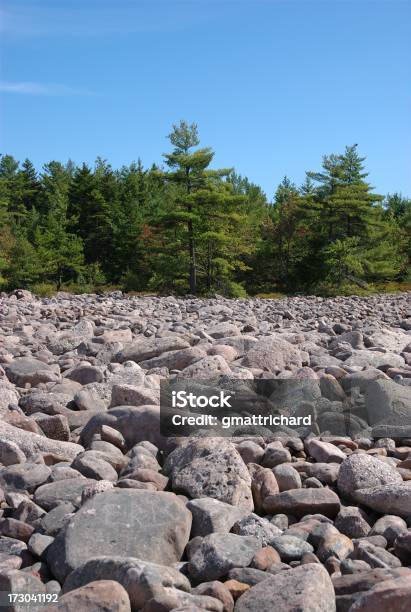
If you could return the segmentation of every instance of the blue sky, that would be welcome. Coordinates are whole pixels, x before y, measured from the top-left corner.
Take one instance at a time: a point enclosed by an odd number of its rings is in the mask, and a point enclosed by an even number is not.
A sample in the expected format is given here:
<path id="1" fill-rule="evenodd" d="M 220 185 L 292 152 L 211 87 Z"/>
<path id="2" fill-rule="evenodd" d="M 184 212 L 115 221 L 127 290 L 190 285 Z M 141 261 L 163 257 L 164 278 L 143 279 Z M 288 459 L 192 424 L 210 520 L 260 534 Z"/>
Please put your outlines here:
<path id="1" fill-rule="evenodd" d="M 323 153 L 341 152 L 346 144 L 359 143 L 361 153 L 366 155 L 371 182 L 381 194 L 397 190 L 411 197 L 411 0 L 1 0 L 0 149 L 21 159 L 29 156 L 38 168 L 51 159 L 93 162 L 98 154 L 117 167 L 140 157 L 145 165 L 161 161 L 161 155 L 170 148 L 166 138 L 172 124 L 183 118 L 198 123 L 202 144 L 215 149 L 214 167 L 231 167 L 261 185 L 270 197 L 285 173 L 298 183 L 303 181 L 305 170 L 318 170 Z"/>

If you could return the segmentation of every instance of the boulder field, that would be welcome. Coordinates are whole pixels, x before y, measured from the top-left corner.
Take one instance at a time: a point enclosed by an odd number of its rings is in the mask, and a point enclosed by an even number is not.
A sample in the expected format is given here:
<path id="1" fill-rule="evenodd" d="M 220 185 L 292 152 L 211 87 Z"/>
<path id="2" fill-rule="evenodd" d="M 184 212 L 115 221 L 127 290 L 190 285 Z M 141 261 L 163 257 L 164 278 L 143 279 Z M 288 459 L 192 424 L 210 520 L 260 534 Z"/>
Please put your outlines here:
<path id="1" fill-rule="evenodd" d="M 411 610 L 411 294 L 326 298 L 303 296 L 277 300 L 136 296 L 115 293 L 76 296 L 63 293 L 41 300 L 24 289 L 0 296 L 0 592 L 38 595 L 28 609 L 45 611 L 182 612 L 403 612 Z M 224 437 L 167 438 L 160 434 L 160 381 L 178 377 L 189 379 L 294 380 L 288 396 L 279 399 L 281 410 L 311 411 L 317 416 L 312 428 L 302 434 L 285 427 L 280 431 L 241 436 L 235 431 Z M 22 610 L 18 601 L 7 603 L 10 611 Z"/>

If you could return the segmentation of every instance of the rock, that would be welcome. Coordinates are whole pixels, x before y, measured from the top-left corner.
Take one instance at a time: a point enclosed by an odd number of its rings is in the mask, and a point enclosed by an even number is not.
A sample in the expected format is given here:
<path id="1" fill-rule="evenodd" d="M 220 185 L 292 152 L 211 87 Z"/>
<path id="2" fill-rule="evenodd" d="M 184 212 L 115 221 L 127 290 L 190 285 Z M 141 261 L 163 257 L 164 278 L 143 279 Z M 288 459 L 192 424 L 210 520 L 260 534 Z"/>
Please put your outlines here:
<path id="1" fill-rule="evenodd" d="M 336 612 L 333 584 L 327 572 L 320 564 L 306 564 L 285 572 L 281 572 L 264 580 L 251 588 L 238 599 L 235 608 L 235 612 L 270 612 L 277 610 L 284 612 L 291 612 L 295 610 L 302 612 Z"/>
<path id="2" fill-rule="evenodd" d="M 397 484 L 402 483 L 402 479 L 395 468 L 376 458 L 361 452 L 361 454 L 353 454 L 346 458 L 341 465 L 338 476 L 337 485 L 339 492 L 348 499 L 353 499 L 358 501 L 356 492 L 360 489 L 366 489 L 380 485 Z"/>
<path id="3" fill-rule="evenodd" d="M 89 446 L 94 436 L 100 433 L 102 425 L 108 425 L 121 433 L 125 440 L 127 449 L 131 448 L 136 444 L 143 441 L 148 441 L 159 447 L 163 448 L 165 442 L 160 433 L 160 414 L 158 406 L 150 405 L 145 405 L 136 407 L 124 406 L 113 408 L 106 412 L 100 412 L 92 417 L 87 423 L 82 430 L 80 440 L 85 447 Z"/>
<path id="4" fill-rule="evenodd" d="M 285 369 L 291 366 L 302 367 L 302 357 L 300 351 L 293 345 L 277 336 L 269 336 L 258 341 L 246 354 L 242 361 L 243 366 L 251 368 L 259 368 L 265 371 L 272 372 L 277 372 Z"/>
<path id="5" fill-rule="evenodd" d="M 411 487 L 401 483 L 402 484 L 388 484 L 366 489 L 361 489 L 356 491 L 356 498 L 358 502 L 382 514 L 392 514 L 405 517 L 411 515 Z"/>
<path id="6" fill-rule="evenodd" d="M 254 556 L 250 564 L 250 567 L 264 571 L 268 569 L 272 566 L 281 562 L 280 556 L 276 549 L 271 546 L 266 546 L 259 550 Z"/>
<path id="7" fill-rule="evenodd" d="M 82 477 L 77 478 L 72 478 L 45 484 L 37 488 L 34 495 L 34 502 L 46 510 L 50 510 L 62 503 L 67 502 L 72 503 L 75 507 L 79 507 L 81 503 L 81 497 L 84 489 L 95 481 Z"/>
<path id="8" fill-rule="evenodd" d="M 54 538 L 50 536 L 39 533 L 33 533 L 30 538 L 28 542 L 28 550 L 35 556 L 45 560 L 46 553 L 48 548 L 54 540 Z"/>
<path id="9" fill-rule="evenodd" d="M 404 568 L 392 569 L 383 569 L 379 568 L 352 574 L 346 574 L 341 576 L 335 575 L 332 579 L 336 596 L 336 602 L 339 610 L 348 610 L 353 604 L 357 600 L 364 594 L 375 586 L 383 581 L 402 576 L 407 574 L 410 575 L 410 571 Z"/>
<path id="10" fill-rule="evenodd" d="M 166 474 L 171 476 L 173 490 L 186 494 L 193 498 L 210 497 L 241 507 L 248 510 L 253 510 L 250 475 L 234 445 L 225 439 L 192 439 L 185 445 L 173 451 L 168 457 L 164 469 Z"/>
<path id="11" fill-rule="evenodd" d="M 122 383 L 120 384 L 113 384 L 110 407 L 111 408 L 118 406 L 131 406 L 154 405 L 158 404 L 158 396 L 153 390 L 146 387 Z"/>
<path id="12" fill-rule="evenodd" d="M 346 506 L 341 508 L 334 522 L 336 528 L 342 533 L 350 538 L 359 538 L 367 536 L 370 532 L 372 536 L 371 527 L 366 518 L 365 513 L 355 506 Z"/>
<path id="13" fill-rule="evenodd" d="M 20 540 L 24 542 L 28 542 L 34 530 L 32 526 L 21 521 L 17 520 L 13 518 L 5 518 L 0 520 L 0 534 L 4 536 Z"/>
<path id="14" fill-rule="evenodd" d="M 261 546 L 259 539 L 251 536 L 239 536 L 231 533 L 227 534 L 214 533 L 204 537 L 191 554 L 188 550 L 189 568 L 190 577 L 199 582 L 219 579 L 227 575 L 229 570 L 236 567 L 247 567 L 251 562 L 256 552 Z"/>
<path id="15" fill-rule="evenodd" d="M 89 499 L 103 492 L 114 489 L 114 484 L 110 481 L 104 480 L 98 480 L 87 486 L 82 490 L 81 503 L 83 504 Z"/>
<path id="16" fill-rule="evenodd" d="M 64 592 L 67 593 L 98 580 L 114 580 L 122 585 L 128 594 L 132 610 L 140 610 L 154 596 L 159 592 L 161 593 L 165 587 L 173 587 L 185 592 L 190 591 L 190 584 L 187 578 L 176 569 L 130 557 L 120 557 L 114 556 L 102 556 L 95 558 L 91 558 L 70 574 L 64 584 Z"/>
<path id="17" fill-rule="evenodd" d="M 279 488 L 281 492 L 294 489 L 298 489 L 302 487 L 301 477 L 297 470 L 290 464 L 284 463 L 278 465 L 273 468 L 273 472 Z"/>
<path id="18" fill-rule="evenodd" d="M 185 340 L 176 336 L 168 336 L 164 338 L 146 339 L 126 346 L 119 354 L 117 358 L 120 363 L 123 363 L 130 360 L 138 363 L 139 362 L 157 357 L 162 354 L 171 351 L 189 348 L 189 343 Z"/>
<path id="19" fill-rule="evenodd" d="M 376 368 L 387 369 L 390 367 L 401 367 L 405 363 L 402 357 L 394 353 L 365 350 L 354 350 L 349 358 L 344 361 L 345 365 L 349 367 L 362 367 L 372 366 Z"/>
<path id="20" fill-rule="evenodd" d="M 230 591 L 224 584 L 218 581 L 211 581 L 209 582 L 205 582 L 199 585 L 191 590 L 191 594 L 196 595 L 200 595 L 212 597 L 221 601 L 223 605 L 223 612 L 232 612 L 234 607 L 234 601 Z"/>
<path id="21" fill-rule="evenodd" d="M 144 606 L 144 612 L 158 612 L 158 610 L 185 610 L 206 610 L 212 612 L 223 612 L 223 605 L 221 601 L 212 597 L 199 595 L 194 595 L 190 593 L 185 593 L 177 589 L 166 587 L 154 595 Z"/>
<path id="22" fill-rule="evenodd" d="M 264 454 L 264 451 L 262 447 L 251 441 L 247 440 L 236 445 L 236 449 L 241 456 L 245 464 L 253 463 L 254 464 L 259 464 Z"/>
<path id="23" fill-rule="evenodd" d="M 182 370 L 202 359 L 206 357 L 207 355 L 206 351 L 199 346 L 195 346 L 180 350 L 168 352 L 160 356 L 144 361 L 140 362 L 141 367 L 147 370 L 154 368 L 161 368 L 165 367 L 171 370 L 177 369 L 178 370 Z"/>
<path id="24" fill-rule="evenodd" d="M 205 497 L 198 499 L 190 500 L 187 504 L 187 508 L 192 514 L 192 522 L 191 537 L 201 536 L 203 537 L 212 533 L 228 533 L 236 521 L 247 515 L 248 511 L 220 501 L 212 498 Z"/>
<path id="25" fill-rule="evenodd" d="M 78 444 L 63 441 L 51 440 L 45 436 L 23 430 L 8 424 L 0 420 L 0 437 L 15 443 L 28 459 L 37 457 L 38 453 L 49 453 L 61 457 L 61 460 L 72 460 L 79 453 L 85 449 Z"/>
<path id="26" fill-rule="evenodd" d="M 279 486 L 272 470 L 263 467 L 257 464 L 252 463 L 247 465 L 251 478 L 251 489 L 255 508 L 258 513 L 263 513 L 263 502 L 266 497 L 270 495 L 276 495 L 279 491 Z"/>
<path id="27" fill-rule="evenodd" d="M 231 375 L 232 373 L 230 367 L 221 355 L 211 355 L 197 361 L 191 365 L 182 370 L 182 375 L 184 378 L 211 379 L 216 376 L 225 375 Z"/>
<path id="28" fill-rule="evenodd" d="M 64 377 L 79 383 L 83 386 L 88 384 L 95 383 L 100 383 L 104 381 L 104 375 L 101 368 L 85 363 L 81 363 L 68 370 L 64 372 Z"/>
<path id="29" fill-rule="evenodd" d="M 407 523 L 403 519 L 398 516 L 392 515 L 387 515 L 378 519 L 374 524 L 369 534 L 372 536 L 377 535 L 381 535 L 387 540 L 388 546 L 392 546 L 397 537 L 403 535 L 407 530 Z"/>
<path id="30" fill-rule="evenodd" d="M 356 543 L 354 554 L 356 558 L 364 561 L 369 564 L 372 568 L 394 568 L 401 567 L 401 561 L 395 556 L 381 547 L 368 542 L 362 542 L 360 541 Z"/>
<path id="31" fill-rule="evenodd" d="M 328 462 L 341 463 L 346 459 L 346 455 L 336 446 L 332 444 L 320 440 L 312 439 L 308 439 L 306 442 L 306 447 L 310 455 L 319 462 L 323 462 L 328 463 Z"/>
<path id="32" fill-rule="evenodd" d="M 331 525 L 326 525 L 324 530 L 319 539 L 320 541 L 317 550 L 317 555 L 321 562 L 325 562 L 330 558 L 336 559 L 341 561 L 351 554 L 353 552 L 354 548 L 353 544 L 350 538 L 339 532 L 336 528 Z"/>
<path id="33" fill-rule="evenodd" d="M 26 457 L 24 453 L 20 449 L 18 445 L 14 442 L 3 438 L 4 439 L 0 439 L 0 463 L 4 466 L 8 466 L 16 464 L 24 463 L 26 461 Z"/>
<path id="34" fill-rule="evenodd" d="M 114 482 L 117 481 L 117 471 L 107 462 L 99 451 L 86 451 L 77 455 L 72 464 L 72 467 L 82 474 L 83 476 L 97 480 L 105 480 Z"/>
<path id="35" fill-rule="evenodd" d="M 8 380 L 19 387 L 24 387 L 27 383 L 32 386 L 36 386 L 40 383 L 45 383 L 55 381 L 59 379 L 59 374 L 49 365 L 36 359 L 23 357 L 13 360 L 5 369 Z"/>
<path id="36" fill-rule="evenodd" d="M 124 438 L 120 432 L 113 428 L 107 425 L 103 425 L 101 428 L 101 440 L 109 443 L 115 446 L 122 451 L 126 448 L 126 443 Z"/>
<path id="37" fill-rule="evenodd" d="M 43 515 L 40 521 L 40 525 L 45 534 L 52 536 L 55 536 L 63 527 L 76 509 L 72 503 L 68 502 L 57 503 L 57 504 L 53 509 Z"/>
<path id="38" fill-rule="evenodd" d="M 39 486 L 46 482 L 50 476 L 51 472 L 50 468 L 43 464 L 24 462 L 26 463 L 11 466 L 1 469 L 0 470 L 0 486 L 8 489 L 12 491 L 21 490 L 25 490 L 32 492 Z"/>
<path id="39" fill-rule="evenodd" d="M 268 546 L 281 532 L 274 524 L 270 523 L 267 519 L 260 517 L 254 513 L 250 513 L 235 523 L 231 530 L 235 534 L 243 536 L 253 536 L 259 539 L 261 546 Z"/>
<path id="40" fill-rule="evenodd" d="M 411 530 L 409 529 L 407 530 L 403 530 L 402 533 L 397 536 L 394 542 L 394 552 L 397 557 L 406 565 L 411 565 Z"/>
<path id="41" fill-rule="evenodd" d="M 90 383 L 75 393 L 73 400 L 74 403 L 79 410 L 105 410 L 109 407 L 111 399 L 112 387 L 110 384 L 104 383 Z"/>
<path id="42" fill-rule="evenodd" d="M 309 552 L 313 552 L 313 548 L 311 545 L 300 538 L 290 535 L 278 535 L 271 540 L 271 546 L 279 553 L 281 560 L 287 563 L 290 561 L 296 561 L 301 559 L 302 555 Z"/>
<path id="43" fill-rule="evenodd" d="M 390 380 L 375 380 L 367 385 L 365 396 L 365 405 L 367 413 L 367 420 L 372 425 L 382 420 L 389 423 L 393 415 L 405 419 L 405 424 L 409 428 L 411 412 L 411 389 L 400 385 Z"/>
<path id="44" fill-rule="evenodd" d="M 47 590 L 41 580 L 25 571 L 16 569 L 12 569 L 4 572 L 0 572 L 0 592 L 7 593 L 11 593 L 26 594 L 27 596 L 44 594 Z M 6 607 L 6 610 L 10 610 L 10 612 L 20 612 L 23 608 L 13 604 Z"/>
<path id="45" fill-rule="evenodd" d="M 291 462 L 291 455 L 288 449 L 284 448 L 281 444 L 282 443 L 274 442 L 267 445 L 264 455 L 262 459 L 262 466 L 272 468 L 280 464 L 287 463 Z"/>
<path id="46" fill-rule="evenodd" d="M 179 561 L 189 538 L 191 523 L 191 515 L 181 500 L 170 493 L 119 489 L 105 492 L 88 499 L 67 524 L 65 531 L 58 536 L 48 552 L 48 558 L 53 572 L 57 579 L 62 580 L 71 571 L 79 567 L 92 557 L 116 555 L 121 551 L 121 556 L 138 558 L 144 561 L 159 562 L 170 565 Z"/>
<path id="47" fill-rule="evenodd" d="M 411 577 L 405 576 L 390 580 L 386 580 L 374 586 L 359 598 L 355 602 L 350 608 L 350 612 L 374 612 L 378 610 L 378 612 L 406 612 L 410 609 L 411 603 Z"/>
<path id="48" fill-rule="evenodd" d="M 280 493 L 277 495 L 269 496 L 264 500 L 263 505 L 266 511 L 272 514 L 281 513 L 290 514 L 298 518 L 308 514 L 312 514 L 319 513 L 332 518 L 336 516 L 340 509 L 340 501 L 338 497 L 334 492 L 327 488 L 321 489 L 297 489 Z"/>
<path id="49" fill-rule="evenodd" d="M 44 612 L 77 612 L 83 610 L 90 612 L 100 612 L 103 610 L 110 610 L 110 612 L 131 612 L 129 597 L 125 589 L 117 581 L 111 580 L 97 580 L 71 591 L 60 597 L 57 604 L 53 604 L 44 608 Z"/>
<path id="50" fill-rule="evenodd" d="M 6 411 L 10 405 L 18 404 L 19 400 L 19 396 L 14 386 L 4 382 L 0 379 L 0 412 Z"/>
<path id="51" fill-rule="evenodd" d="M 271 575 L 264 571 L 252 568 L 251 566 L 246 568 L 234 568 L 228 572 L 228 579 L 239 581 L 237 582 L 248 584 L 249 586 L 253 586 L 266 579 Z M 284 565 L 280 563 L 279 565 Z"/>

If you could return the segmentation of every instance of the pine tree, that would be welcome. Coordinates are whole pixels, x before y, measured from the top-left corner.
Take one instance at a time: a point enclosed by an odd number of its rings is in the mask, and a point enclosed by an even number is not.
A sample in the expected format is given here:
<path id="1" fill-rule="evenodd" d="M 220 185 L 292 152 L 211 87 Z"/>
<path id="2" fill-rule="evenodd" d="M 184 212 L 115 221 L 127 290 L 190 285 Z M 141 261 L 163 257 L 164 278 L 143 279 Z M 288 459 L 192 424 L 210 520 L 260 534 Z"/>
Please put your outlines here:
<path id="1" fill-rule="evenodd" d="M 307 176 L 319 184 L 315 191 L 315 196 L 311 201 L 311 209 L 316 212 L 316 223 L 312 231 L 316 235 L 315 244 L 316 250 L 322 260 L 321 264 L 316 266 L 317 273 L 313 277 L 314 284 L 321 282 L 320 274 L 330 278 L 338 279 L 339 284 L 343 282 L 342 274 L 333 275 L 336 253 L 346 253 L 355 246 L 357 260 L 362 262 L 361 266 L 343 266 L 339 270 L 346 270 L 346 281 L 359 284 L 363 280 L 372 281 L 392 279 L 398 274 L 401 266 L 401 259 L 394 239 L 393 228 L 384 220 L 384 211 L 381 204 L 383 197 L 371 192 L 371 186 L 366 181 L 367 174 L 364 170 L 364 158 L 358 154 L 357 145 L 346 147 L 345 154 L 325 156 L 323 160 L 323 172 L 318 173 L 308 172 Z M 344 260 L 349 261 L 348 255 Z"/>
<path id="2" fill-rule="evenodd" d="M 197 293 L 199 277 L 207 291 L 213 286 L 229 287 L 231 273 L 242 265 L 238 255 L 241 251 L 238 242 L 239 231 L 244 217 L 244 197 L 234 194 L 232 189 L 222 183 L 221 179 L 229 175 L 230 169 L 212 170 L 208 168 L 215 154 L 209 147 L 192 150 L 200 144 L 196 123 L 191 125 L 182 120 L 179 125 L 174 125 L 169 138 L 174 148 L 173 152 L 165 155 L 166 163 L 173 170 L 166 174 L 166 179 L 176 186 L 175 209 L 167 215 L 167 221 L 176 227 L 175 236 L 176 246 L 185 240 L 176 226 L 183 226 L 185 230 L 189 268 L 189 288 L 191 293 Z M 232 249 L 236 241 L 238 250 L 235 254 Z"/>

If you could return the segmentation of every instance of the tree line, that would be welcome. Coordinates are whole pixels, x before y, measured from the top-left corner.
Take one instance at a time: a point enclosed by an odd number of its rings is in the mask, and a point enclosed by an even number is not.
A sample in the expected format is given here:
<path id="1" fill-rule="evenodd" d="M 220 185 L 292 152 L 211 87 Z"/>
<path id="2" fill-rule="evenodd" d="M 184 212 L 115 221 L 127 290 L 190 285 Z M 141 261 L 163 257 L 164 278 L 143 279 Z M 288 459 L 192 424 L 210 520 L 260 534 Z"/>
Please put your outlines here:
<path id="1" fill-rule="evenodd" d="M 164 155 L 164 166 L 143 167 L 141 161 L 114 170 L 104 159 L 97 158 L 94 167 L 51 161 L 38 173 L 28 158 L 21 164 L 10 155 L 0 155 L 0 289 L 28 288 L 43 294 L 62 289 L 81 292 L 98 291 L 111 286 L 125 290 L 209 295 L 217 293 L 232 297 L 275 292 L 328 294 L 357 291 L 392 281 L 401 282 L 410 280 L 411 241 L 411 200 L 397 193 L 385 196 L 374 194 L 356 144 L 347 147 L 343 153 L 324 156 L 320 171 L 307 171 L 304 185 L 298 186 L 285 176 L 271 202 L 260 187 L 230 169 L 212 169 L 213 149 L 200 147 L 197 126 L 181 121 L 169 135 L 171 151 Z"/>

